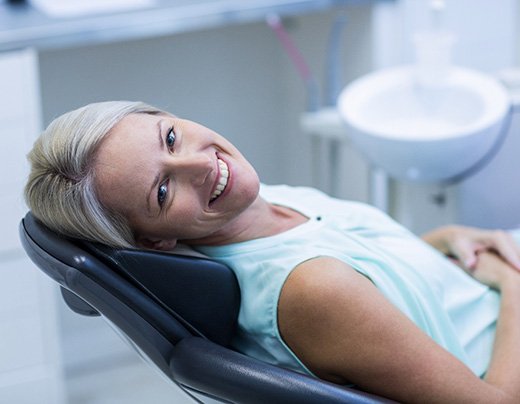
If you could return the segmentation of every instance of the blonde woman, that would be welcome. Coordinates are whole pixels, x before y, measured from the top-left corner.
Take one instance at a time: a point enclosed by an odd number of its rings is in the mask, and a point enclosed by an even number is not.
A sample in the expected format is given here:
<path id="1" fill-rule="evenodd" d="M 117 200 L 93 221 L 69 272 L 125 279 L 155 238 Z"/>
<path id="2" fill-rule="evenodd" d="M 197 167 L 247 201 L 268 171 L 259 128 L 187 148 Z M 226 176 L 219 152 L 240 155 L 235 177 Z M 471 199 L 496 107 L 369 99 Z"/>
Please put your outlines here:
<path id="1" fill-rule="evenodd" d="M 456 226 L 443 227 L 424 236 L 421 240 L 377 210 L 364 204 L 333 199 L 313 189 L 262 185 L 253 167 L 231 143 L 210 129 L 137 102 L 108 102 L 88 105 L 56 119 L 40 137 L 29 156 L 32 169 L 26 188 L 26 200 L 34 215 L 57 232 L 114 246 L 172 250 L 179 241 L 231 267 L 237 276 L 242 294 L 238 333 L 235 338 L 235 348 L 259 359 L 342 384 L 350 382 L 369 392 L 404 402 L 520 402 L 520 269 L 518 244 L 509 233 Z"/>

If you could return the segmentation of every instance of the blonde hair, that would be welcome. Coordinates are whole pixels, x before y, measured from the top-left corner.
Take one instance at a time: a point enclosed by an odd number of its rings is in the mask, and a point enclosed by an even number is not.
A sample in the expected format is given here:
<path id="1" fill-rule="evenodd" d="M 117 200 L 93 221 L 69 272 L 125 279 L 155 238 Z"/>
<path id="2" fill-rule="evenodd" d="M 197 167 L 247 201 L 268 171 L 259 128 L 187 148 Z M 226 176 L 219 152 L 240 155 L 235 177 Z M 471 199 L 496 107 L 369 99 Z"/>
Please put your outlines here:
<path id="1" fill-rule="evenodd" d="M 115 101 L 90 104 L 56 118 L 38 138 L 28 156 L 31 169 L 25 189 L 25 200 L 33 215 L 54 231 L 68 236 L 103 243 L 118 248 L 130 248 L 135 246 L 134 235 L 127 221 L 122 215 L 110 211 L 103 207 L 96 193 L 94 163 L 98 147 L 110 130 L 127 115 L 136 113 L 159 114 L 164 112 L 142 102 Z"/>

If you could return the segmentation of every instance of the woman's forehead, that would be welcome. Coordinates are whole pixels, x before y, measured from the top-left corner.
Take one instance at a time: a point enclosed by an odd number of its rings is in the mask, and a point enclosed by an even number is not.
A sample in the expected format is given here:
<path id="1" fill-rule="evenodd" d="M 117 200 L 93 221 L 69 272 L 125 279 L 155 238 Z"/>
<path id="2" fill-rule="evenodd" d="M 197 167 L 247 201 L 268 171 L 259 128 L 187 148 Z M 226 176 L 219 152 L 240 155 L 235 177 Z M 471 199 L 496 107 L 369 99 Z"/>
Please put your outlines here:
<path id="1" fill-rule="evenodd" d="M 134 115 L 125 117 L 111 132 L 100 146 L 94 166 L 97 188 L 101 202 L 108 207 L 119 211 L 123 208 L 132 210 L 139 209 L 144 203 L 146 191 L 156 174 L 154 170 L 157 153 L 157 128 L 153 120 Z"/>
<path id="2" fill-rule="evenodd" d="M 109 132 L 108 136 L 111 137 L 111 135 L 120 131 L 121 130 L 138 129 L 144 129 L 155 124 L 162 119 L 166 118 L 166 115 L 153 114 L 143 113 L 132 113 L 122 118 Z"/>

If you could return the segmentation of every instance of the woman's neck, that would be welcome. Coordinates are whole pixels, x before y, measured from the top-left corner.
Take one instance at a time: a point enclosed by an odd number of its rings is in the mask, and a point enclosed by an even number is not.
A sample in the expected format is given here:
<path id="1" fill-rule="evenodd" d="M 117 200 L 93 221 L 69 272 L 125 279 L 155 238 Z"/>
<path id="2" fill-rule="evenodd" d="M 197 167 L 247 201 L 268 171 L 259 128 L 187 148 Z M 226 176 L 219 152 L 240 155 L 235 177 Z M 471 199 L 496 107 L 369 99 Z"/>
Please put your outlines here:
<path id="1" fill-rule="evenodd" d="M 309 218 L 294 210 L 286 207 L 269 203 L 259 196 L 252 205 L 220 231 L 202 240 L 198 240 L 189 244 L 222 245 L 246 241 L 271 236 L 282 233 L 308 221 Z"/>

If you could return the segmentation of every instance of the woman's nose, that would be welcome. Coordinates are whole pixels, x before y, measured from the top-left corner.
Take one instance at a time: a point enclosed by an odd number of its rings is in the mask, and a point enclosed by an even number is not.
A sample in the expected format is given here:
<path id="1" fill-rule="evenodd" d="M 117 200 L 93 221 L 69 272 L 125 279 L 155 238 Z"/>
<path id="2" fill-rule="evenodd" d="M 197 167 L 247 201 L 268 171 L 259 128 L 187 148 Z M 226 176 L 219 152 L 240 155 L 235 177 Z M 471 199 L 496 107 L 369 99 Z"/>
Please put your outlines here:
<path id="1" fill-rule="evenodd" d="M 208 178 L 210 173 L 216 168 L 216 155 L 213 160 L 210 155 L 203 153 L 190 153 L 192 154 L 177 155 L 173 155 L 170 160 L 170 168 L 174 176 L 179 180 L 182 178 L 189 180 L 192 184 L 199 186 L 204 184 Z"/>

